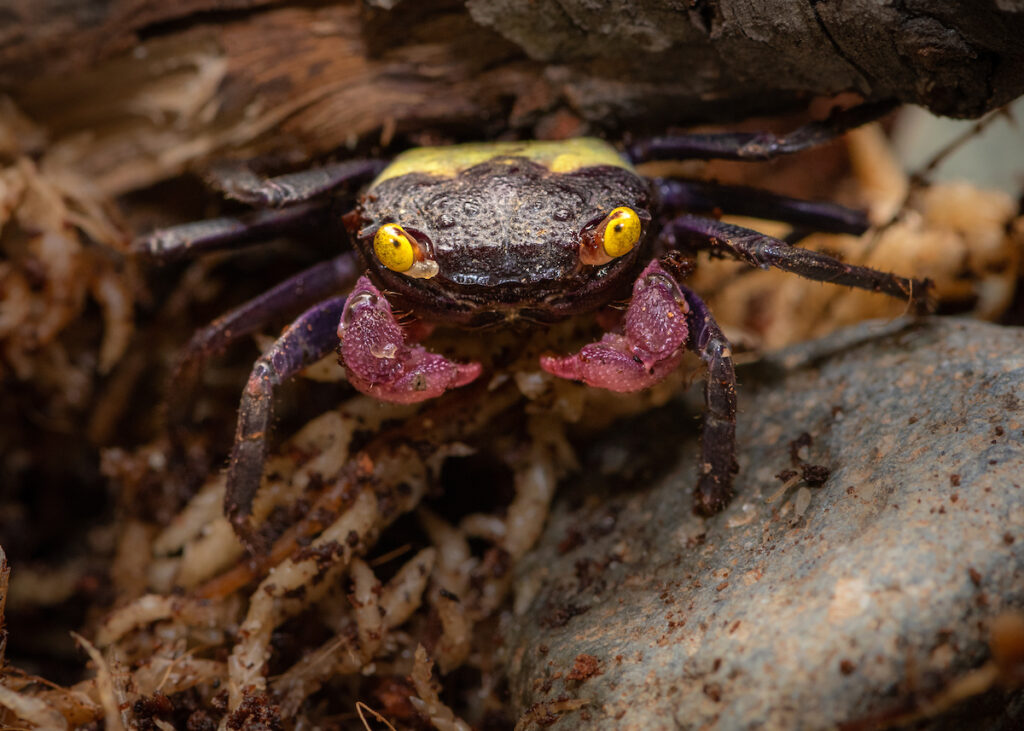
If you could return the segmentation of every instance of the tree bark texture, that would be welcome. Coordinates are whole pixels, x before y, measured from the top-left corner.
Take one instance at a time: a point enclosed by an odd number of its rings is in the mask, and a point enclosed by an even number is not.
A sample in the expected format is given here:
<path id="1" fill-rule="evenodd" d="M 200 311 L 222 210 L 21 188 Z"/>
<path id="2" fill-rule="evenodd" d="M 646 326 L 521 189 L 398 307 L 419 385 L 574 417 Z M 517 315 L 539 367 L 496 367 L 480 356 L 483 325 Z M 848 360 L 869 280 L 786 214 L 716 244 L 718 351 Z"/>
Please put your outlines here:
<path id="1" fill-rule="evenodd" d="M 607 0 L 482 0 L 422 2 L 411 0 L 326 0 L 291 3 L 274 0 L 5 0 L 0 5 L 0 89 L 47 132 L 47 149 L 91 176 L 107 194 L 123 193 L 182 172 L 214 157 L 272 155 L 286 165 L 398 133 L 430 140 L 430 133 L 481 138 L 504 133 L 551 137 L 595 130 L 655 130 L 672 125 L 798 107 L 811 97 L 854 91 L 867 98 L 895 97 L 952 116 L 977 116 L 1024 93 L 1024 1 L 906 0 Z"/>

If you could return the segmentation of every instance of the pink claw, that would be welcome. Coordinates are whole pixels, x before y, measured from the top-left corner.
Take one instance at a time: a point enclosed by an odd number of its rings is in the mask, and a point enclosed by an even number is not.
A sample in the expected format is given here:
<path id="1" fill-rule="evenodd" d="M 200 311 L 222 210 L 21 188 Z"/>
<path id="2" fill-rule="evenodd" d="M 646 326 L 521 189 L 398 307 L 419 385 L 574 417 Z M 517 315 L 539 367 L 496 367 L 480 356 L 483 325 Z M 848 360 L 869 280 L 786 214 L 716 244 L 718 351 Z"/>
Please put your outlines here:
<path id="1" fill-rule="evenodd" d="M 346 303 L 338 327 L 341 361 L 347 370 L 349 381 L 359 391 L 383 401 L 398 403 L 414 403 L 439 396 L 447 390 L 465 385 L 479 376 L 482 366 L 475 362 L 460 364 L 418 346 L 409 346 L 406 342 L 406 335 L 394 317 L 389 302 L 364 274 L 357 282 Z"/>
<path id="2" fill-rule="evenodd" d="M 650 387 L 665 378 L 680 362 L 688 334 L 686 319 L 688 307 L 676 281 L 654 260 L 643 271 L 634 284 L 632 300 L 625 314 L 622 333 L 606 333 L 600 342 L 586 345 L 578 353 L 564 357 L 542 356 L 539 363 L 544 370 L 562 378 L 582 381 L 589 385 L 619 392 L 635 391 Z"/>

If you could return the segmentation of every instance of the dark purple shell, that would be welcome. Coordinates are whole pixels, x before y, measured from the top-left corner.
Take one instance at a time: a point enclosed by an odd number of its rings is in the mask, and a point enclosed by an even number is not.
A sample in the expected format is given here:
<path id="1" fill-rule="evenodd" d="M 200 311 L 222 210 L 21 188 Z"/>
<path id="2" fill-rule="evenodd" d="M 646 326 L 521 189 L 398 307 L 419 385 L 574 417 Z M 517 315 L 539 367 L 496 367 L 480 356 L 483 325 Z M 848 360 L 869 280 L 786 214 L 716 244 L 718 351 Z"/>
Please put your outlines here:
<path id="1" fill-rule="evenodd" d="M 615 207 L 628 206 L 649 222 L 650 190 L 648 182 L 627 168 L 608 165 L 585 167 L 569 173 L 554 173 L 542 165 L 522 157 L 503 157 L 477 164 L 452 177 L 414 172 L 378 182 L 360 202 L 357 243 L 375 280 L 399 309 L 408 309 L 425 319 L 474 326 L 516 321 L 549 322 L 582 311 L 591 310 L 628 291 L 643 244 L 636 246 L 629 254 L 602 266 L 583 266 L 579 260 L 580 233 L 598 223 Z M 431 279 L 415 279 L 385 269 L 372 253 L 373 234 L 381 224 L 396 222 L 424 244 L 439 266 L 439 273 Z"/>

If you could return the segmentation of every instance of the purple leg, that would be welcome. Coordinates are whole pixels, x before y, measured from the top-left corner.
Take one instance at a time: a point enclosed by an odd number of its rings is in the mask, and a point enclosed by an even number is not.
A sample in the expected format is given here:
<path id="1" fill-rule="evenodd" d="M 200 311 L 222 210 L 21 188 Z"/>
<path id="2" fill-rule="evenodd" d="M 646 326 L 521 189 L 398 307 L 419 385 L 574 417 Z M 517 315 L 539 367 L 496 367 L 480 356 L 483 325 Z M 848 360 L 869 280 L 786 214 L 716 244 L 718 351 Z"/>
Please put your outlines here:
<path id="1" fill-rule="evenodd" d="M 682 348 L 688 337 L 686 301 L 676 281 L 654 260 L 643 271 L 634 284 L 632 299 L 624 317 L 622 333 L 607 333 L 600 342 L 588 344 L 575 354 L 563 357 L 542 356 L 540 362 L 543 370 L 563 378 L 582 381 L 589 385 L 621 392 L 637 391 L 651 386 L 660 381 L 677 366 L 682 356 Z"/>
<path id="2" fill-rule="evenodd" d="M 221 161 L 210 168 L 206 176 L 209 183 L 229 197 L 254 206 L 279 208 L 296 203 L 308 201 L 352 181 L 368 179 L 381 171 L 386 163 L 376 160 L 348 160 L 294 173 L 263 179 L 239 161 Z"/>
<path id="3" fill-rule="evenodd" d="M 846 264 L 826 254 L 793 246 L 774 238 L 749 229 L 698 216 L 684 215 L 670 221 L 663 229 L 663 238 L 670 245 L 680 249 L 690 247 L 730 256 L 760 268 L 775 267 L 814 280 L 859 288 L 909 300 L 916 312 L 925 313 L 930 308 L 928 280 L 910 279 L 868 268 Z"/>
<path id="4" fill-rule="evenodd" d="M 860 235 L 871 226 L 863 212 L 826 202 L 812 202 L 775 194 L 749 187 L 725 185 L 704 181 L 665 179 L 655 179 L 654 183 L 665 208 L 679 212 L 723 212 L 785 222 L 807 230 Z"/>
<path id="5" fill-rule="evenodd" d="M 300 311 L 328 297 L 349 288 L 359 272 L 356 256 L 352 253 L 347 253 L 316 265 L 297 274 L 257 297 L 227 313 L 194 334 L 180 356 L 168 385 L 167 420 L 173 434 L 188 421 L 203 367 L 207 359 L 237 341 L 259 330 L 275 319 Z"/>
<path id="6" fill-rule="evenodd" d="M 627 156 L 633 162 L 672 159 L 719 159 L 753 161 L 765 160 L 817 146 L 835 138 L 849 130 L 880 118 L 898 107 L 898 102 L 883 101 L 864 104 L 834 113 L 825 120 L 808 124 L 780 137 L 770 133 L 742 133 L 696 134 L 658 137 L 640 141 L 628 147 Z"/>
<path id="7" fill-rule="evenodd" d="M 273 413 L 273 400 L 275 388 L 311 364 L 333 352 L 337 345 L 336 327 L 346 303 L 346 296 L 337 296 L 315 305 L 294 321 L 268 351 L 256 361 L 242 396 L 239 410 L 235 439 L 228 468 L 225 501 L 225 512 L 239 536 L 251 552 L 257 552 L 261 543 L 249 521 L 254 497 L 259 487 L 267 451 L 267 441 Z"/>
<path id="8" fill-rule="evenodd" d="M 227 196 L 255 206 L 282 210 L 261 211 L 241 216 L 220 218 L 189 223 L 152 232 L 135 240 L 132 248 L 141 254 L 163 261 L 260 242 L 271 236 L 326 219 L 328 205 L 314 199 L 347 183 L 365 180 L 379 172 L 385 163 L 374 160 L 352 160 L 267 179 L 257 176 L 243 164 L 231 161 L 216 163 L 207 174 L 208 182 Z"/>
<path id="9" fill-rule="evenodd" d="M 447 390 L 465 385 L 480 375 L 480 363 L 459 364 L 419 346 L 408 346 L 406 334 L 396 320 L 387 300 L 365 275 L 355 285 L 337 327 L 337 334 L 341 341 L 339 352 L 341 361 L 348 373 L 350 384 L 360 391 L 383 401 L 398 403 L 414 403 L 438 396 Z"/>
<path id="10" fill-rule="evenodd" d="M 220 250 L 232 249 L 263 242 L 279 234 L 291 232 L 302 227 L 327 223 L 328 210 L 323 202 L 293 206 L 279 210 L 260 211 L 239 216 L 218 218 L 188 223 L 151 232 L 134 240 L 131 246 L 135 252 L 153 259 L 164 262 Z"/>
<path id="11" fill-rule="evenodd" d="M 703 419 L 699 476 L 695 494 L 695 511 L 704 515 L 711 515 L 723 509 L 732 495 L 732 478 L 738 468 L 735 460 L 736 381 L 730 346 L 705 304 L 694 292 L 680 283 L 679 286 L 688 305 L 687 320 L 690 332 L 688 347 L 700 356 L 708 369 L 705 391 L 706 410 Z"/>

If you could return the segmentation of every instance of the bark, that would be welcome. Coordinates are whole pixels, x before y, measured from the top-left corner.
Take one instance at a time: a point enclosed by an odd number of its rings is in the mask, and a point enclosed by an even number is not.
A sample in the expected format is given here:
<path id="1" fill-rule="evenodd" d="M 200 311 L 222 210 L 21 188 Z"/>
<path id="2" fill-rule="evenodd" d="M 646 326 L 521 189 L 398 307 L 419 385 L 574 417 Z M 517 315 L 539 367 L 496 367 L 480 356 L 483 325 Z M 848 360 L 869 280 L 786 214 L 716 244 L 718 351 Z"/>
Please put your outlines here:
<path id="1" fill-rule="evenodd" d="M 582 87 L 581 105 L 600 104 L 600 96 L 587 88 L 587 80 L 631 86 L 641 81 L 635 104 L 657 110 L 683 104 L 690 113 L 704 114 L 708 110 L 762 109 L 810 94 L 827 95 L 850 90 L 874 99 L 893 97 L 951 116 L 977 116 L 1024 93 L 1024 3 L 1014 0 L 979 3 L 968 0 L 913 0 L 898 2 L 875 0 L 737 0 L 644 1 L 539 0 L 527 4 L 513 0 L 467 0 L 472 16 L 521 45 L 533 57 L 552 62 L 567 85 Z M 635 101 L 623 92 L 622 102 Z"/>
<path id="2" fill-rule="evenodd" d="M 853 91 L 867 98 L 897 97 L 954 116 L 977 116 L 1024 93 L 1024 3 L 1014 0 L 991 2 L 845 0 L 830 2 L 767 0 L 613 0 L 599 4 L 588 0 L 485 0 L 418 2 L 411 0 L 321 1 L 287 4 L 278 0 L 83 0 L 7 0 L 0 9 L 0 88 L 48 132 L 48 150 L 92 176 L 106 193 L 122 193 L 174 175 L 214 157 L 276 155 L 281 164 L 295 164 L 362 141 L 406 133 L 415 141 L 437 134 L 484 138 L 505 132 L 550 137 L 596 130 L 648 129 L 802 106 L 809 97 Z"/>

